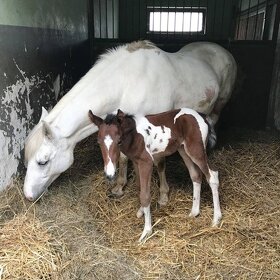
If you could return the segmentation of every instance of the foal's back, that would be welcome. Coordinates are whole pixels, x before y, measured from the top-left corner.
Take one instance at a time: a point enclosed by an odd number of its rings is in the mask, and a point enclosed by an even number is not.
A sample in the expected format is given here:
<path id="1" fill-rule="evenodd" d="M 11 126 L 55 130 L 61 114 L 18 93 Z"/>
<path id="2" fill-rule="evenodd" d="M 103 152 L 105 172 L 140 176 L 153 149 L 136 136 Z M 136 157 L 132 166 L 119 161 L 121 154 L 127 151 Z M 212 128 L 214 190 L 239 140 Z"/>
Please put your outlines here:
<path id="1" fill-rule="evenodd" d="M 137 132 L 142 135 L 146 151 L 152 156 L 159 153 L 163 156 L 169 155 L 177 151 L 180 146 L 186 141 L 196 143 L 201 143 L 205 148 L 206 144 L 208 131 L 208 126 L 204 119 L 194 110 L 186 108 L 182 108 L 153 115 L 148 115 L 144 117 L 135 117 Z"/>

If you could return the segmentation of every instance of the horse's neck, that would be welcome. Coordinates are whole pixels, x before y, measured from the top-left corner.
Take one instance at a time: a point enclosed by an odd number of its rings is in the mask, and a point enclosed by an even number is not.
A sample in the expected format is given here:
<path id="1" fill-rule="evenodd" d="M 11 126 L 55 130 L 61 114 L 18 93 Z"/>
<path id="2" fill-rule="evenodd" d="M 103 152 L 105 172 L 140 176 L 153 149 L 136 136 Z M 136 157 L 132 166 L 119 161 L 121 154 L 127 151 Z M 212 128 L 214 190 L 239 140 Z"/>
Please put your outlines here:
<path id="1" fill-rule="evenodd" d="M 78 142 L 98 130 L 90 121 L 88 115 L 88 111 L 92 110 L 97 116 L 104 117 L 106 113 L 114 110 L 111 104 L 108 100 L 113 100 L 114 91 L 106 89 L 111 86 L 110 81 L 104 87 L 104 80 L 102 74 L 96 75 L 96 69 L 92 69 L 61 99 L 45 119 L 46 121 L 60 130 L 62 136 L 67 138 L 72 137 Z"/>

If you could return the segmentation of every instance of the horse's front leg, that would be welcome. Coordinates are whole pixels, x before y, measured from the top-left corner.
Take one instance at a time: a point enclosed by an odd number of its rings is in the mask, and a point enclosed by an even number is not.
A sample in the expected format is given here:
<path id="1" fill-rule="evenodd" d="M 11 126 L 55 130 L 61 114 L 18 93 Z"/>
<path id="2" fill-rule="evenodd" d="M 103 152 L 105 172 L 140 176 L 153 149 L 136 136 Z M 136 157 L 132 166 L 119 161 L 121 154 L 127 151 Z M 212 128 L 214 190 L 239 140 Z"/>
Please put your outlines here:
<path id="1" fill-rule="evenodd" d="M 152 221 L 150 207 L 151 202 L 150 187 L 153 164 L 154 163 L 148 161 L 144 162 L 144 161 L 139 164 L 138 165 L 139 176 L 140 182 L 140 200 L 141 206 L 138 211 L 137 213 L 137 217 L 140 218 L 144 213 L 144 228 L 142 233 L 139 239 L 139 242 L 141 242 L 152 233 Z"/>
<path id="2" fill-rule="evenodd" d="M 166 179 L 165 170 L 166 168 L 165 157 L 161 157 L 163 158 L 155 159 L 154 162 L 155 166 L 156 164 L 158 175 L 159 175 L 160 185 L 160 196 L 158 202 L 162 206 L 167 204 L 168 200 L 169 187 Z"/>
<path id="3" fill-rule="evenodd" d="M 116 181 L 117 185 L 111 190 L 112 195 L 119 197 L 123 195 L 124 193 L 123 188 L 126 186 L 127 182 L 127 167 L 128 159 L 125 155 L 121 153 L 120 155 L 119 162 L 119 169 L 118 176 Z"/>

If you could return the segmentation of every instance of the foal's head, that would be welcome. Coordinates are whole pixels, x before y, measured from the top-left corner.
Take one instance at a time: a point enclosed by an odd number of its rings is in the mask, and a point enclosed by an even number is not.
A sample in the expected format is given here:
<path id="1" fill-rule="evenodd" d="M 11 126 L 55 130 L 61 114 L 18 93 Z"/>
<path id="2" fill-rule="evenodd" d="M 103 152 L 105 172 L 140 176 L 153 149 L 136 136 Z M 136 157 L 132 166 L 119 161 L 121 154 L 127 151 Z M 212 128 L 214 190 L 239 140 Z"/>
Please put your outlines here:
<path id="1" fill-rule="evenodd" d="M 121 144 L 122 130 L 122 123 L 123 119 L 126 115 L 119 109 L 117 115 L 109 114 L 104 120 L 101 118 L 93 114 L 91 109 L 88 114 L 91 121 L 97 126 L 99 130 L 98 135 L 98 142 L 100 146 L 102 153 L 104 164 L 104 170 L 106 177 L 110 180 L 114 179 L 116 172 L 116 168 L 120 153 L 120 149 L 119 145 Z"/>

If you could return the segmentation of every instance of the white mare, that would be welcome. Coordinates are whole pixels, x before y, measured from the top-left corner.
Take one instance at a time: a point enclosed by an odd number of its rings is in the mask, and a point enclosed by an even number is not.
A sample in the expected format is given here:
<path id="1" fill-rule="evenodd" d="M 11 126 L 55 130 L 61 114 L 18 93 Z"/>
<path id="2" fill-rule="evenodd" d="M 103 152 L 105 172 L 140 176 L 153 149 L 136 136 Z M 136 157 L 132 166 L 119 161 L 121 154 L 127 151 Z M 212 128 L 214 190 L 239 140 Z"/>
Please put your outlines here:
<path id="1" fill-rule="evenodd" d="M 235 61 L 230 53 L 217 44 L 204 42 L 191 43 L 175 53 L 168 53 L 160 49 L 148 41 L 140 41 L 118 47 L 105 53 L 92 68 L 57 104 L 48 114 L 44 109 L 39 122 L 27 137 L 25 147 L 25 159 L 27 170 L 24 185 L 24 194 L 27 199 L 34 201 L 44 193 L 48 187 L 58 176 L 73 164 L 73 150 L 78 142 L 97 131 L 97 127 L 93 126 L 88 117 L 89 108 L 95 114 L 103 117 L 119 108 L 124 111 L 134 114 L 148 114 L 157 113 L 175 108 L 188 107 L 207 115 L 208 121 L 213 127 L 218 120 L 221 110 L 230 98 L 235 82 L 237 69 Z M 120 163 L 120 177 L 115 193 L 122 193 L 122 187 L 126 184 L 126 160 Z"/>

